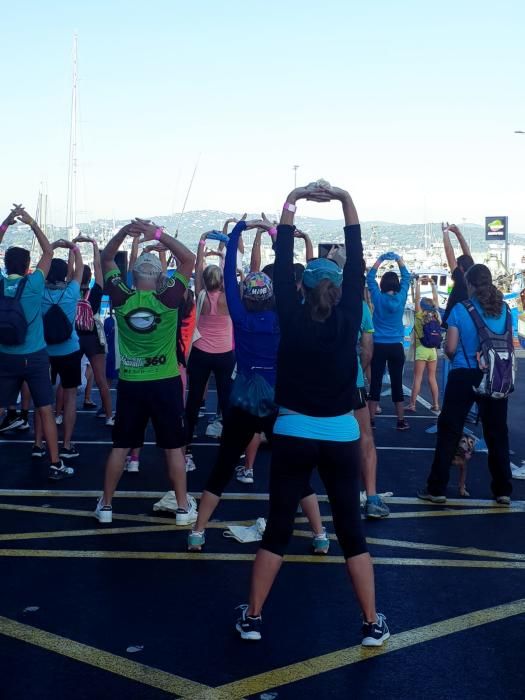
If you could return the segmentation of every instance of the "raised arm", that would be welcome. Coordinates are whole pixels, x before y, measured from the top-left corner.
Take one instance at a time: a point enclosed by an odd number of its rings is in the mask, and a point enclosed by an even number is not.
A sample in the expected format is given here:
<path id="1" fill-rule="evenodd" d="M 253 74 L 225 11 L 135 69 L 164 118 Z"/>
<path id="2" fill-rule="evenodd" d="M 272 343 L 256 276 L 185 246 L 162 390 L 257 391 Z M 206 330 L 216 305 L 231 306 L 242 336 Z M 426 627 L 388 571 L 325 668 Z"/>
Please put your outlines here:
<path id="1" fill-rule="evenodd" d="M 415 299 L 414 303 L 415 307 L 415 311 L 416 313 L 421 311 L 421 307 L 420 303 L 421 299 L 421 280 L 419 277 L 416 282 L 415 293 Z"/>
<path id="2" fill-rule="evenodd" d="M 397 254 L 396 259 L 400 272 L 401 279 L 400 284 L 400 293 L 405 295 L 405 299 L 408 295 L 408 291 L 410 286 L 411 276 L 409 271 L 402 257 Z"/>
<path id="3" fill-rule="evenodd" d="M 442 224 L 443 237 L 443 241 L 445 253 L 451 274 L 457 266 L 457 262 L 455 254 L 454 249 L 450 240 L 449 227 Z"/>
<path id="4" fill-rule="evenodd" d="M 77 282 L 80 286 L 83 274 L 83 262 L 79 246 L 78 246 L 76 241 L 69 241 L 61 239 L 54 242 L 52 245 L 53 250 L 60 248 L 69 249 L 69 256 L 72 260 L 72 270 L 70 275 L 68 274 L 68 280 Z"/>
<path id="5" fill-rule="evenodd" d="M 40 269 L 46 278 L 47 277 L 53 256 L 53 249 L 49 241 L 34 219 L 22 208 L 19 211 L 18 218 L 24 223 L 30 226 L 42 250 L 42 257 L 37 265 L 37 269 Z"/>
<path id="6" fill-rule="evenodd" d="M 132 241 L 131 250 L 129 260 L 128 269 L 132 271 L 138 257 L 139 249 L 139 240 L 138 236 L 135 236 Z"/>
<path id="7" fill-rule="evenodd" d="M 431 278 L 430 277 L 430 281 L 432 292 L 433 305 L 438 312 L 439 309 L 439 299 L 437 290 L 437 286 L 433 279 Z"/>
<path id="8" fill-rule="evenodd" d="M 376 261 L 372 267 L 367 274 L 366 279 L 369 293 L 372 304 L 376 306 L 381 293 L 379 286 L 377 282 L 377 272 L 383 260 L 381 255 Z"/>
<path id="9" fill-rule="evenodd" d="M 257 228 L 251 252 L 250 267 L 250 272 L 259 272 L 261 265 L 261 240 L 264 229 Z"/>
<path id="10" fill-rule="evenodd" d="M 235 225 L 230 237 L 226 249 L 226 255 L 224 269 L 224 288 L 229 312 L 233 322 L 239 322 L 247 313 L 241 300 L 237 280 L 237 259 L 238 241 L 242 233 L 247 227 L 247 222 L 243 219 Z"/>
<path id="11" fill-rule="evenodd" d="M 15 224 L 17 220 L 17 216 L 21 216 L 23 210 L 22 205 L 13 204 L 13 209 L 5 219 L 0 226 L 0 245 L 7 230 L 11 225 Z"/>
<path id="12" fill-rule="evenodd" d="M 198 245 L 195 266 L 195 296 L 197 298 L 204 287 L 203 280 L 203 275 L 205 256 L 205 250 L 207 234 L 208 232 L 202 234 Z"/>
<path id="13" fill-rule="evenodd" d="M 127 236 L 130 235 L 134 236 L 137 242 L 137 251 L 138 249 L 138 238 L 140 234 L 140 231 L 135 224 L 130 223 L 123 227 L 107 244 L 101 253 L 101 265 L 104 278 L 111 270 L 118 269 L 114 259 L 122 244 Z M 130 269 L 132 269 L 130 257 Z"/>
<path id="14" fill-rule="evenodd" d="M 453 224 L 448 226 L 448 230 L 455 234 L 457 238 L 461 248 L 462 254 L 467 255 L 471 258 L 471 252 L 469 247 L 463 235 L 460 230 L 457 226 Z"/>
<path id="15" fill-rule="evenodd" d="M 155 224 L 141 219 L 136 219 L 132 224 L 142 235 L 139 244 L 145 242 L 155 240 L 172 253 L 174 257 L 178 260 L 177 272 L 188 281 L 190 279 L 194 268 L 196 257 L 188 248 L 177 239 L 171 236 Z"/>
<path id="16" fill-rule="evenodd" d="M 305 254 L 306 264 L 310 260 L 314 258 L 313 244 L 309 235 L 299 230 L 296 229 L 295 236 L 304 240 L 305 244 Z"/>

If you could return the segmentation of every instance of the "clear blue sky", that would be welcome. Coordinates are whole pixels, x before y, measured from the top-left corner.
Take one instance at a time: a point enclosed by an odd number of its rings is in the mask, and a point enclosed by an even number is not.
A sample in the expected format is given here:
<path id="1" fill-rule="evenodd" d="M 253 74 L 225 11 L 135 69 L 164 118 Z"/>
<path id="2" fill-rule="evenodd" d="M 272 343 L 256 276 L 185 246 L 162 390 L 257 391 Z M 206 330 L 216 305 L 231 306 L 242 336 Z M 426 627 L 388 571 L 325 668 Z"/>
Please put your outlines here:
<path id="1" fill-rule="evenodd" d="M 481 221 L 485 215 L 508 214 L 512 231 L 525 231 L 525 137 L 512 134 L 515 129 L 525 129 L 525 3 L 519 1 L 383 0 L 307 0 L 139 1 L 44 2 L 19 0 L 2 6 L 2 167 L 0 175 L 0 206 L 4 210 L 15 200 L 34 210 L 40 181 L 48 183 L 52 223 L 63 224 L 67 182 L 72 36 L 78 31 L 80 83 L 79 206 L 83 218 L 164 214 L 181 208 L 189 178 L 200 153 L 200 165 L 187 208 L 277 210 L 293 183 L 292 165 L 298 163 L 300 183 L 323 177 L 352 191 L 362 219 L 407 222 L 430 220 Z M 332 217 L 340 215 L 334 205 L 303 205 L 300 213 Z"/>

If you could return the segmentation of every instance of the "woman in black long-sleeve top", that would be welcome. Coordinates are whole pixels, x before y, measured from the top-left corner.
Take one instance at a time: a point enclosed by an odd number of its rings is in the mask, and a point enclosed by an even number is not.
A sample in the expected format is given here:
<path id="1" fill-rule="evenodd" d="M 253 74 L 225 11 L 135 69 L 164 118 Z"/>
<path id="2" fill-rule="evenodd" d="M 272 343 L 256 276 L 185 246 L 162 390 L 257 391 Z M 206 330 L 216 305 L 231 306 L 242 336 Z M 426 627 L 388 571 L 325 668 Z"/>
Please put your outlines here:
<path id="1" fill-rule="evenodd" d="M 237 628 L 243 639 L 257 640 L 261 638 L 261 610 L 280 568 L 285 550 L 292 535 L 296 511 L 302 493 L 316 466 L 325 485 L 332 510 L 335 530 L 363 613 L 363 646 L 380 646 L 389 635 L 384 616 L 376 613 L 373 568 L 362 529 L 359 499 L 359 475 L 360 471 L 359 428 L 352 411 L 357 371 L 356 345 L 361 321 L 363 288 L 361 235 L 358 217 L 350 195 L 343 190 L 327 186 L 312 185 L 292 191 L 284 206 L 275 246 L 274 289 L 281 333 L 277 364 L 276 401 L 280 407 L 279 416 L 275 424 L 270 482 L 270 505 L 267 527 L 254 564 L 249 605 L 242 606 Z M 334 262 L 324 259 L 310 261 L 303 275 L 304 305 L 297 297 L 293 271 L 293 247 L 295 202 L 300 199 L 320 201 L 340 200 L 342 204 L 345 221 L 346 262 L 343 272 Z"/>

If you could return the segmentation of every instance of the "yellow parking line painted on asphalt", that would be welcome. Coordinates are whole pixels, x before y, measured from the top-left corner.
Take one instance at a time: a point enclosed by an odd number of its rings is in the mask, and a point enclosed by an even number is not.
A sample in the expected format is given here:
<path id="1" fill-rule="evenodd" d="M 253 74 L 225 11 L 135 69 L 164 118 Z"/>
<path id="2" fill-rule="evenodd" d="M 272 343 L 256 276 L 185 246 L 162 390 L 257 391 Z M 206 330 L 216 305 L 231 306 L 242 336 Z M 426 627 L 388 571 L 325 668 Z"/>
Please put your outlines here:
<path id="1" fill-rule="evenodd" d="M 216 690 L 220 692 L 219 697 L 227 697 L 231 700 L 238 700 L 243 697 L 255 695 L 328 672 L 343 668 L 347 666 L 433 640 L 519 615 L 525 614 L 525 598 L 513 602 L 469 613 L 418 628 L 395 634 L 382 647 L 365 649 L 361 646 L 354 646 L 303 661 L 221 686 Z M 186 698 L 198 698 L 198 694 L 190 694 Z"/>
<path id="2" fill-rule="evenodd" d="M 443 508 L 439 510 L 428 511 L 428 510 L 404 512 L 391 512 L 387 519 L 391 520 L 396 519 L 419 518 L 442 517 L 454 517 L 474 515 L 482 515 L 513 514 L 524 511 L 518 511 L 505 507 L 500 506 L 500 508 L 486 509 L 450 510 Z M 299 524 L 305 524 L 309 522 L 307 518 L 302 516 L 295 519 L 295 522 Z M 321 516 L 321 522 L 332 522 L 332 516 L 330 515 Z"/>
<path id="3" fill-rule="evenodd" d="M 204 693 L 210 691 L 210 687 L 134 661 L 58 635 L 0 616 L 0 634 L 61 655 L 65 657 L 140 683 L 179 696 L 205 697 Z"/>
<path id="4" fill-rule="evenodd" d="M 487 557 L 499 559 L 510 560 L 525 561 L 525 554 L 479 549 L 472 547 L 457 547 L 444 545 L 396 540 L 372 538 L 366 537 L 367 543 L 395 548 L 405 548 L 426 551 L 439 551 L 447 553 L 481 557 Z M 294 530 L 293 535 L 305 538 L 312 538 L 311 532 L 307 530 Z M 330 540 L 337 540 L 336 534 L 327 534 Z"/>
<path id="5" fill-rule="evenodd" d="M 203 561 L 252 561 L 256 555 L 252 553 L 215 553 L 207 552 L 195 553 L 183 552 L 90 550 L 0 549 L 0 557 L 25 558 L 62 558 L 107 559 L 160 560 Z M 437 567 L 464 568 L 525 569 L 525 562 L 515 561 L 431 559 L 380 557 L 374 557 L 373 560 L 376 565 Z M 285 555 L 285 562 L 293 563 L 324 564 L 343 564 L 343 556 L 295 555 Z"/>

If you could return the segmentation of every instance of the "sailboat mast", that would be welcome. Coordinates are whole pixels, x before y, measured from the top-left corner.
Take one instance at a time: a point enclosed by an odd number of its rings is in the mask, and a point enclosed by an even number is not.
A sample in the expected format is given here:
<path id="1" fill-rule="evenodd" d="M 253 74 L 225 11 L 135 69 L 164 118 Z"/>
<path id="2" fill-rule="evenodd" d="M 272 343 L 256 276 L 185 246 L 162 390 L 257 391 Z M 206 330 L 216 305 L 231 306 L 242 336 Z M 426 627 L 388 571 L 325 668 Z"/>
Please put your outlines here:
<path id="1" fill-rule="evenodd" d="M 77 66 L 77 42 L 78 38 L 75 33 L 73 43 L 73 74 L 72 91 L 71 114 L 70 139 L 69 168 L 68 187 L 68 201 L 67 203 L 68 217 L 67 225 L 69 229 L 69 236 L 70 240 L 76 236 L 77 196 L 77 81 L 78 77 Z"/>

